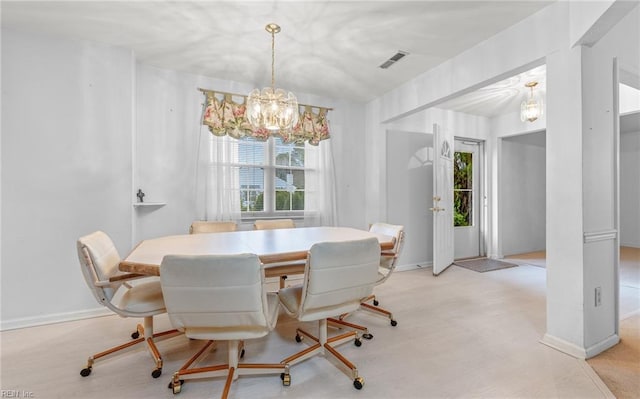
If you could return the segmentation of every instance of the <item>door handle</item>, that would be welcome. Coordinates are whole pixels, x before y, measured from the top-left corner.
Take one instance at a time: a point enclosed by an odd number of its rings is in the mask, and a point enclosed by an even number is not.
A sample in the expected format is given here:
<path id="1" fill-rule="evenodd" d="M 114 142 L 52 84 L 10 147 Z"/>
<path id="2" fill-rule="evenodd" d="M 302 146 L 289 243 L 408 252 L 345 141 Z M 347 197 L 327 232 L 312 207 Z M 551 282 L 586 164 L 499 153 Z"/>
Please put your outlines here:
<path id="1" fill-rule="evenodd" d="M 446 209 L 444 208 L 436 207 L 433 207 L 429 208 L 431 211 L 436 212 L 444 211 Z"/>

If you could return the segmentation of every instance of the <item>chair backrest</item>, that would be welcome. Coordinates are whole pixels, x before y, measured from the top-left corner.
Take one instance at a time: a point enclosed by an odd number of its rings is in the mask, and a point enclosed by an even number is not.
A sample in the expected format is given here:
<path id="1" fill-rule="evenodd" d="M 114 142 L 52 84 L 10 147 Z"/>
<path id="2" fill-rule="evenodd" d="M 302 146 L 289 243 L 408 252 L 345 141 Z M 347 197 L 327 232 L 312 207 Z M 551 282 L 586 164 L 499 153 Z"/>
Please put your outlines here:
<path id="1" fill-rule="evenodd" d="M 232 221 L 194 221 L 191 225 L 189 231 L 190 234 L 206 233 L 225 232 L 231 232 L 237 230 L 237 223 Z"/>
<path id="2" fill-rule="evenodd" d="M 97 231 L 88 235 L 81 237 L 77 242 L 78 255 L 83 275 L 87 284 L 92 291 L 98 302 L 106 306 L 112 299 L 115 287 L 108 283 L 109 279 L 118 273 L 118 267 L 121 260 L 120 256 L 113 242 L 107 234 L 101 231 Z"/>
<path id="3" fill-rule="evenodd" d="M 394 237 L 394 248 L 390 251 L 399 255 L 403 247 L 404 243 L 404 227 L 401 225 L 396 225 L 378 222 L 371 225 L 369 229 L 370 232 L 385 235 Z"/>
<path id="4" fill-rule="evenodd" d="M 380 259 L 380 266 L 391 272 L 396 266 L 404 245 L 404 226 L 393 224 L 383 223 L 377 222 L 379 223 L 374 223 L 369 227 L 369 231 L 373 233 L 384 234 L 384 235 L 393 237 L 393 249 L 390 251 L 384 251 Z M 388 277 L 388 273 L 385 273 Z"/>
<path id="5" fill-rule="evenodd" d="M 298 319 L 304 321 L 334 316 L 357 310 L 362 299 L 370 295 L 377 280 L 380 255 L 380 246 L 377 238 L 368 238 L 362 240 L 315 243 L 309 251 L 305 271 L 305 280 L 303 285 L 301 307 L 298 313 Z"/>
<path id="6" fill-rule="evenodd" d="M 218 339 L 233 339 L 256 338 L 267 334 L 270 329 L 269 312 L 264 285 L 264 274 L 259 258 L 254 254 L 238 254 L 236 255 L 168 255 L 164 257 L 160 267 L 160 275 L 164 299 L 167 312 L 174 327 L 184 331 L 187 336 L 195 338 Z"/>
<path id="7" fill-rule="evenodd" d="M 295 228 L 295 222 L 291 219 L 274 219 L 270 220 L 256 220 L 254 223 L 254 229 L 257 230 L 284 229 L 287 228 Z"/>

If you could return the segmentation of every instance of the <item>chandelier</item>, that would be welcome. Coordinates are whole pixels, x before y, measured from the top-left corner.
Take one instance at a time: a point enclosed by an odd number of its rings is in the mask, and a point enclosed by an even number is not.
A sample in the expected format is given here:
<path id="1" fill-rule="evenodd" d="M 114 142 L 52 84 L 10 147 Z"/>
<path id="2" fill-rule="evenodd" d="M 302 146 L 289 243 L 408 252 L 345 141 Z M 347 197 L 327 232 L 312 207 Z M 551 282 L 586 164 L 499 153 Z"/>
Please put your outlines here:
<path id="1" fill-rule="evenodd" d="M 535 81 L 525 83 L 525 87 L 530 88 L 530 97 L 521 103 L 521 110 L 520 114 L 522 122 L 527 121 L 532 122 L 536 120 L 543 115 L 543 105 L 542 98 L 534 96 L 534 87 L 539 83 Z"/>
<path id="2" fill-rule="evenodd" d="M 290 132 L 298 123 L 299 115 L 298 103 L 294 94 L 281 89 L 275 89 L 275 34 L 281 31 L 280 26 L 274 23 L 270 23 L 265 26 L 266 31 L 270 33 L 272 38 L 271 81 L 271 87 L 267 87 L 262 90 L 255 89 L 248 95 L 246 105 L 246 118 L 255 130 L 265 129 L 271 134 L 281 134 Z"/>

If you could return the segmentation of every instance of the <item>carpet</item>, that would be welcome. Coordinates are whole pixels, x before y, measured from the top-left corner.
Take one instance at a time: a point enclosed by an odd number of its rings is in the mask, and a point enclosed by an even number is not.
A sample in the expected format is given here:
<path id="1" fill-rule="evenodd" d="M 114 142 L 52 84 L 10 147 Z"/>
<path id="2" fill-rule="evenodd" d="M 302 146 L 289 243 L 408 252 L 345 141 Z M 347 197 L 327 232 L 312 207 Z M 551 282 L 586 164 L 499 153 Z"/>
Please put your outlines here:
<path id="1" fill-rule="evenodd" d="M 480 259 L 475 259 L 455 261 L 454 264 L 461 267 L 478 272 L 486 272 L 508 268 L 519 266 L 517 264 L 511 263 L 506 262 L 493 259 L 483 258 L 478 258 Z"/>
<path id="2" fill-rule="evenodd" d="M 620 342 L 613 347 L 586 361 L 598 375 L 610 390 L 618 399 L 633 398 L 638 398 L 640 394 L 640 314 L 636 313 L 635 315 L 620 321 Z"/>

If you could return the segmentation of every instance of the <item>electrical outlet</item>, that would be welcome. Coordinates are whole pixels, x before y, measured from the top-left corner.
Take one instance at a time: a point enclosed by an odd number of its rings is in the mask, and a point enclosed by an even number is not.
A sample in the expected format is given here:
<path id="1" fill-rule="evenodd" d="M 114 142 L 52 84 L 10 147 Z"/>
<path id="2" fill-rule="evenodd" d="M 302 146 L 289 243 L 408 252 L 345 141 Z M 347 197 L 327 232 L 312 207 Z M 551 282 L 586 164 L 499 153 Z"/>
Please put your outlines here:
<path id="1" fill-rule="evenodd" d="M 595 290 L 595 306 L 597 307 L 601 305 L 601 287 L 596 287 Z"/>

